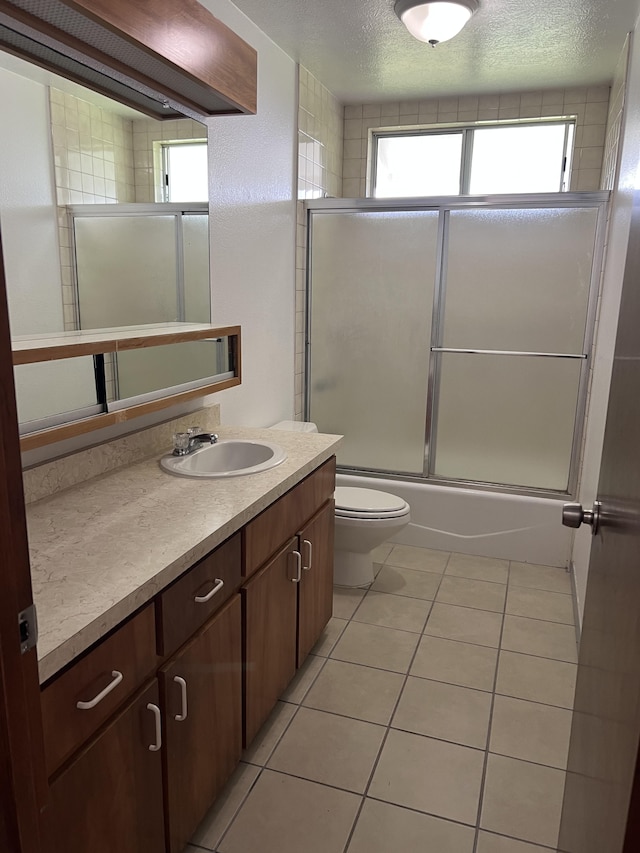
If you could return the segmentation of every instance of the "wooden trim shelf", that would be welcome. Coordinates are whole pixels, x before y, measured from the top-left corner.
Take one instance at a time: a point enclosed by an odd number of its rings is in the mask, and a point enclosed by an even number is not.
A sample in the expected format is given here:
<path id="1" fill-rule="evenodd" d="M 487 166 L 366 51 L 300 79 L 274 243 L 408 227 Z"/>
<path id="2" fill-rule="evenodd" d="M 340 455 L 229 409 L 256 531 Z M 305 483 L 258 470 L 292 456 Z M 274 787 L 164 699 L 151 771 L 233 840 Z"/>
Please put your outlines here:
<path id="1" fill-rule="evenodd" d="M 109 412 L 102 413 L 26 434 L 20 438 L 21 452 L 33 450 L 53 443 L 80 436 L 93 431 L 124 423 L 135 418 L 154 413 L 168 407 L 212 394 L 241 384 L 241 326 L 218 327 L 205 324 L 174 324 L 95 331 L 62 333 L 45 337 L 26 336 L 13 342 L 13 365 L 31 364 L 81 356 L 86 356 L 215 338 L 229 337 L 230 369 L 234 375 L 218 381 L 175 393 L 168 388 L 167 395 Z"/>
<path id="2" fill-rule="evenodd" d="M 207 324 L 190 324 L 177 322 L 169 324 L 153 324 L 148 326 L 66 332 L 44 336 L 25 336 L 14 339 L 12 345 L 14 365 L 19 365 L 127 350 L 228 336 L 240 338 L 240 326 L 217 327 Z"/>

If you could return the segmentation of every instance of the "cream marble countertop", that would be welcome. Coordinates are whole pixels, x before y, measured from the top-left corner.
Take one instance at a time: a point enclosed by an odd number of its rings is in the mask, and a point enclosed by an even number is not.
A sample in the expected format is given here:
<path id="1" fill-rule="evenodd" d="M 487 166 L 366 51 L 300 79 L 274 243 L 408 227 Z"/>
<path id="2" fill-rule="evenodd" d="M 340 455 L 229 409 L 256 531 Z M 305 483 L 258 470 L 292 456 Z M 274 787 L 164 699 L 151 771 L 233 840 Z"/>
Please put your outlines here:
<path id="1" fill-rule="evenodd" d="M 44 682 L 151 598 L 336 452 L 340 436 L 245 428 L 219 427 L 220 438 L 265 439 L 285 447 L 288 457 L 280 466 L 257 474 L 221 479 L 199 479 L 174 476 L 160 469 L 158 456 L 97 477 L 27 506 L 27 516 L 34 601 L 37 607 L 39 627 L 38 653 L 40 682 Z"/>

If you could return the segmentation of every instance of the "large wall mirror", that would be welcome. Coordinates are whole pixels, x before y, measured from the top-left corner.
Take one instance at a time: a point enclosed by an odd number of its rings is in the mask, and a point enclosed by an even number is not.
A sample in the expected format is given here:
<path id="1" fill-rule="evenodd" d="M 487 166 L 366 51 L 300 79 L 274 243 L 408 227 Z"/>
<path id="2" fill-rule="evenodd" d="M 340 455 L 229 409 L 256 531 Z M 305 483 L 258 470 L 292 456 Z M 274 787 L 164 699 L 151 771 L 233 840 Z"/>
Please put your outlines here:
<path id="1" fill-rule="evenodd" d="M 206 127 L 189 118 L 159 121 L 0 50 L 0 89 L 3 94 L 3 119 L 0 131 L 0 221 L 12 338 L 70 334 L 82 330 L 174 323 L 209 323 L 211 319 L 208 232 Z M 220 347 L 196 341 L 140 353 L 114 354 L 105 358 L 106 395 L 113 408 L 128 396 L 160 393 L 163 388 L 216 375 L 228 367 Z M 16 372 L 16 391 L 22 431 L 27 433 L 68 412 L 96 411 L 96 373 L 93 359 L 87 356 L 25 366 Z"/>

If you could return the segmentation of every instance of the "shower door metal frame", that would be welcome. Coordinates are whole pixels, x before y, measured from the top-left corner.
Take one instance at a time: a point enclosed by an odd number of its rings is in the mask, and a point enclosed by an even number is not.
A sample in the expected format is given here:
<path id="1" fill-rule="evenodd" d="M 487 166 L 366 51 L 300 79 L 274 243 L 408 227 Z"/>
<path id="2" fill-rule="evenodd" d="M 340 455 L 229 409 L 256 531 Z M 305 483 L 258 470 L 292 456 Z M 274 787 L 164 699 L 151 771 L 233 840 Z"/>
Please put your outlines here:
<path id="1" fill-rule="evenodd" d="M 564 498 L 577 490 L 593 349 L 595 321 L 600 290 L 608 207 L 610 192 L 592 192 L 466 196 L 389 199 L 320 199 L 305 202 L 307 232 L 304 369 L 304 417 L 309 418 L 310 400 L 311 310 L 312 281 L 311 256 L 313 241 L 313 213 L 439 211 L 437 248 L 425 425 L 424 465 L 422 474 L 396 472 L 382 469 L 365 469 L 341 465 L 340 469 L 346 472 L 374 478 L 382 476 L 392 479 L 409 480 L 453 487 L 495 491 L 525 495 Z M 593 254 L 582 353 L 552 353 L 457 349 L 441 347 L 446 294 L 446 263 L 450 211 L 474 209 L 596 208 L 597 214 Z M 440 375 L 442 353 L 449 351 L 498 355 L 572 358 L 582 360 L 577 397 L 567 491 L 525 487 L 510 484 L 443 478 L 434 474 Z"/>

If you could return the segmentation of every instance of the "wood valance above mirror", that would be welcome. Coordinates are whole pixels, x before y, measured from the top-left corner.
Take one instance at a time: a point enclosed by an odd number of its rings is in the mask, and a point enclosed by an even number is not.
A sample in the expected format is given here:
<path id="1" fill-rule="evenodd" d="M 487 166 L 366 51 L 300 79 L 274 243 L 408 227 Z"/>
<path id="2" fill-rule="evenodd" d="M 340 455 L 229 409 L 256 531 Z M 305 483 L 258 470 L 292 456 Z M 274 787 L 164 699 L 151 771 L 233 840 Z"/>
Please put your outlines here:
<path id="1" fill-rule="evenodd" d="M 46 3 L 29 0 L 0 0 L 0 47 L 158 118 L 174 118 L 179 114 L 198 119 L 214 114 L 256 113 L 257 73 L 257 55 L 255 50 L 195 0 L 182 0 L 178 6 L 171 0 L 156 0 L 152 3 L 137 4 L 124 0 L 50 0 Z"/>

